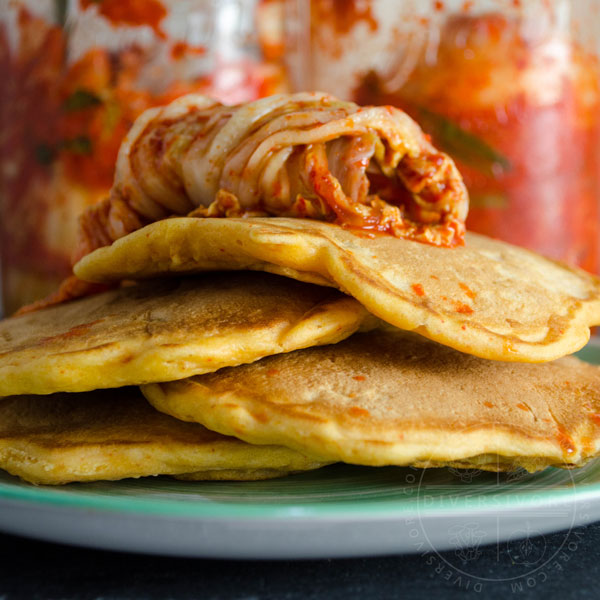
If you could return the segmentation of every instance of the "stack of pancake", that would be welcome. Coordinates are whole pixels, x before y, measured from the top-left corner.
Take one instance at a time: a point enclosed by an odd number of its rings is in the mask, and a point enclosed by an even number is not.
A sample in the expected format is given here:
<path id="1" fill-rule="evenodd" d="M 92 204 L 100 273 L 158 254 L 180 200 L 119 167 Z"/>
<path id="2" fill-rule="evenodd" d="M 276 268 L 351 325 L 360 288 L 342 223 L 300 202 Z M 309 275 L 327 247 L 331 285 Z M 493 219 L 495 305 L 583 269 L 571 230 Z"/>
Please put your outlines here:
<path id="1" fill-rule="evenodd" d="M 477 468 L 498 471 L 580 466 L 600 453 L 600 369 L 567 355 L 579 349 L 589 340 L 590 326 L 600 323 L 600 281 L 591 275 L 495 240 L 468 233 L 464 244 L 450 247 L 315 219 L 247 215 L 235 218 L 202 216 L 159 219 L 83 256 L 73 268 L 78 281 L 106 285 L 110 290 L 0 321 L 0 468 L 38 485 L 159 475 L 200 480 L 241 480 L 264 479 L 317 468 L 339 461 L 358 465 Z"/>

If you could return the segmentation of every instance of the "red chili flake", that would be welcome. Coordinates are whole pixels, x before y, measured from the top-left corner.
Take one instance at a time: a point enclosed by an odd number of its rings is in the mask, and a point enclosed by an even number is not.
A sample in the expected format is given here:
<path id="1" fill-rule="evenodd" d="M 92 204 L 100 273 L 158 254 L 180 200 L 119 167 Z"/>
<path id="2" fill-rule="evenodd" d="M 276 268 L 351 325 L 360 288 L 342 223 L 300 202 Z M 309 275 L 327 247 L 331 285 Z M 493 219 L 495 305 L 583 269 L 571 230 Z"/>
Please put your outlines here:
<path id="1" fill-rule="evenodd" d="M 39 344 L 45 344 L 56 340 L 67 339 L 84 335 L 95 325 L 104 321 L 104 318 L 102 318 L 89 323 L 81 324 L 73 327 L 64 333 L 53 336 L 42 338 L 39 342 Z"/>
<path id="2" fill-rule="evenodd" d="M 413 284 L 412 283 L 411 288 L 416 295 L 421 297 L 425 295 L 425 293 L 424 289 L 422 285 L 417 283 L 418 284 Z"/>
<path id="3" fill-rule="evenodd" d="M 460 281 L 459 286 L 466 294 L 470 299 L 474 299 L 476 297 L 476 293 L 471 290 L 467 285 L 461 282 Z"/>
<path id="4" fill-rule="evenodd" d="M 474 312 L 473 308 L 472 308 L 466 304 L 459 302 L 455 302 L 455 311 L 462 314 L 471 314 Z"/>
<path id="5" fill-rule="evenodd" d="M 486 407 L 493 408 L 495 406 L 492 402 L 486 401 L 483 402 L 483 403 Z"/>
<path id="6" fill-rule="evenodd" d="M 348 411 L 350 415 L 351 416 L 355 417 L 370 416 L 370 412 L 367 410 L 363 408 L 357 406 L 353 406 Z"/>
<path id="7" fill-rule="evenodd" d="M 201 46 L 193 46 L 189 44 L 184 41 L 176 41 L 171 48 L 171 55 L 174 60 L 178 60 L 182 58 L 187 54 L 201 55 L 206 53 L 206 49 Z"/>
<path id="8" fill-rule="evenodd" d="M 529 408 L 526 404 L 523 403 L 519 403 L 515 406 L 520 409 L 528 412 Z"/>
<path id="9" fill-rule="evenodd" d="M 436 11 L 440 11 L 444 10 L 445 6 L 444 2 L 443 2 L 440 0 L 436 0 L 434 3 L 434 8 Z"/>
<path id="10" fill-rule="evenodd" d="M 557 422 L 558 431 L 557 438 L 558 442 L 562 449 L 564 454 L 571 454 L 575 452 L 576 448 L 575 444 L 571 438 L 567 433 L 565 427 L 561 424 Z"/>
<path id="11" fill-rule="evenodd" d="M 358 375 L 353 377 L 353 379 L 357 381 L 363 381 L 367 378 L 366 377 L 361 375 Z"/>
<path id="12" fill-rule="evenodd" d="M 600 426 L 600 414 L 596 413 L 591 413 L 590 416 L 590 420 L 595 423 L 595 424 Z"/>
<path id="13" fill-rule="evenodd" d="M 175 60 L 179 60 L 184 57 L 187 52 L 188 48 L 188 44 L 184 42 L 181 41 L 174 43 L 171 49 L 171 57 Z"/>

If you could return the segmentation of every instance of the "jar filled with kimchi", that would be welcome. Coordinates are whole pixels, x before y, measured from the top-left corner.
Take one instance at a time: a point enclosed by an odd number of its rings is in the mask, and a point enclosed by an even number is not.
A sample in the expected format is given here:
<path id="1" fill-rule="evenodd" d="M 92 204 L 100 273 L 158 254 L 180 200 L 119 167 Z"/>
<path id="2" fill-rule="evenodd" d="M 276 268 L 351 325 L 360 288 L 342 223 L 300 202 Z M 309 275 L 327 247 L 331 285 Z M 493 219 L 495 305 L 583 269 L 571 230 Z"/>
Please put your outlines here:
<path id="1" fill-rule="evenodd" d="M 600 0 L 401 0 L 288 0 L 287 10 L 297 18 L 290 34 L 293 86 L 323 89 L 362 104 L 390 104 L 405 109 L 432 137 L 435 144 L 455 158 L 471 196 L 467 228 L 520 245 L 597 273 L 599 267 L 600 130 L 600 80 L 599 53 Z"/>
<path id="2" fill-rule="evenodd" d="M 5 315 L 51 292 L 70 271 L 70 257 L 75 244 L 78 216 L 86 207 L 103 199 L 111 188 L 118 149 L 123 138 L 137 116 L 148 107 L 164 104 L 183 94 L 193 92 L 208 94 L 226 103 L 245 102 L 286 89 L 284 73 L 280 65 L 282 32 L 281 3 L 269 0 L 9 0 L 0 9 L 0 131 L 0 255 L 2 259 L 2 285 Z"/>

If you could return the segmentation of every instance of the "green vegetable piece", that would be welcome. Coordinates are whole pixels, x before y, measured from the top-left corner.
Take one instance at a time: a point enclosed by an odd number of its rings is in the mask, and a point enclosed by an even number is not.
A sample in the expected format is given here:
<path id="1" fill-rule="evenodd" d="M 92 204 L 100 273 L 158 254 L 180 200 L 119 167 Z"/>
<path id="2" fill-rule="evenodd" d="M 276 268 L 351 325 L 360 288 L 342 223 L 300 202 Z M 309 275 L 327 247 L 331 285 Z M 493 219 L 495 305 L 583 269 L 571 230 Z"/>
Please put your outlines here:
<path id="1" fill-rule="evenodd" d="M 85 155 L 91 154 L 92 150 L 92 143 L 89 137 L 85 136 L 78 136 L 74 138 L 61 141 L 59 145 L 61 149 L 74 154 Z"/>
<path id="2" fill-rule="evenodd" d="M 511 164 L 509 159 L 500 153 L 480 138 L 470 133 L 454 122 L 439 114 L 421 107 L 419 109 L 420 123 L 424 130 L 432 134 L 443 150 L 466 165 L 470 166 L 487 175 L 497 176 L 497 166 L 494 170 L 495 164 L 505 171 L 511 170 Z"/>
<path id="3" fill-rule="evenodd" d="M 475 194 L 471 193 L 469 194 L 470 206 L 471 208 L 494 209 L 505 210 L 508 208 L 509 202 L 506 195 L 498 192 L 499 193 L 483 193 Z"/>
<path id="4" fill-rule="evenodd" d="M 63 105 L 63 109 L 68 112 L 83 110 L 90 107 L 102 104 L 102 100 L 98 96 L 91 92 L 82 88 L 79 88 L 64 101 Z"/>
<path id="5" fill-rule="evenodd" d="M 50 165 L 53 161 L 55 157 L 55 151 L 50 145 L 42 143 L 36 146 L 34 150 L 34 154 L 36 159 L 38 163 L 45 166 Z"/>
<path id="6" fill-rule="evenodd" d="M 68 8 L 67 4 L 68 4 L 67 0 L 55 0 L 55 15 L 56 21 L 59 26 L 64 28 L 67 22 L 67 14 Z"/>

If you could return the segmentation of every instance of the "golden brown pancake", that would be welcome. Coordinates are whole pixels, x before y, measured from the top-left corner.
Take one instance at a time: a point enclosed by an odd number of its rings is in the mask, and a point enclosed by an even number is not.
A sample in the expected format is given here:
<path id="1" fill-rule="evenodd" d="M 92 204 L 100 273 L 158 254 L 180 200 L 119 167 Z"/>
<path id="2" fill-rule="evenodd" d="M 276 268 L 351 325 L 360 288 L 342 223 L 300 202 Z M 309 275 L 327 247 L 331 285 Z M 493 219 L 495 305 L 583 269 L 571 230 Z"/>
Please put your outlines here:
<path id="1" fill-rule="evenodd" d="M 579 466 L 598 454 L 600 447 L 600 368 L 569 357 L 541 365 L 490 361 L 461 353 L 416 335 L 391 329 L 358 334 L 340 343 L 266 358 L 255 363 L 165 384 L 150 384 L 141 389 L 155 408 L 182 420 L 198 422 L 209 428 L 254 444 L 279 444 L 329 460 L 366 465 L 467 466 L 496 470 L 511 470 L 522 467 L 533 472 L 550 465 L 566 467 Z"/>
<path id="2" fill-rule="evenodd" d="M 600 322 L 600 280 L 584 272 L 549 260 L 526 250 L 479 235 L 468 234 L 465 247 L 443 248 L 389 236 L 353 232 L 336 225 L 300 219 L 206 219 L 178 218 L 157 222 L 83 258 L 75 267 L 75 275 L 87 281 L 97 282 L 217 269 L 244 269 L 268 271 L 305 281 L 334 286 L 356 298 L 373 314 L 401 329 L 412 330 L 424 336 L 467 353 L 485 358 L 508 361 L 540 362 L 554 359 L 580 349 L 589 338 L 589 327 Z"/>
<path id="3" fill-rule="evenodd" d="M 31 393 L 44 394 L 62 391 L 82 391 L 181 378 L 259 359 L 263 356 L 317 344 L 337 342 L 374 320 L 357 301 L 332 289 L 314 286 L 267 274 L 229 272 L 188 278 L 154 281 L 105 293 L 0 322 L 0 396 Z"/>
<path id="4" fill-rule="evenodd" d="M 59 484 L 74 482 L 109 480 L 165 474 L 180 476 L 186 479 L 247 480 L 264 479 L 319 467 L 322 463 L 292 450 L 276 446 L 255 446 L 210 431 L 198 424 L 185 423 L 153 410 L 135 387 L 80 394 L 58 394 L 50 396 L 14 396 L 0 399 L 0 468 L 34 484 Z"/>

